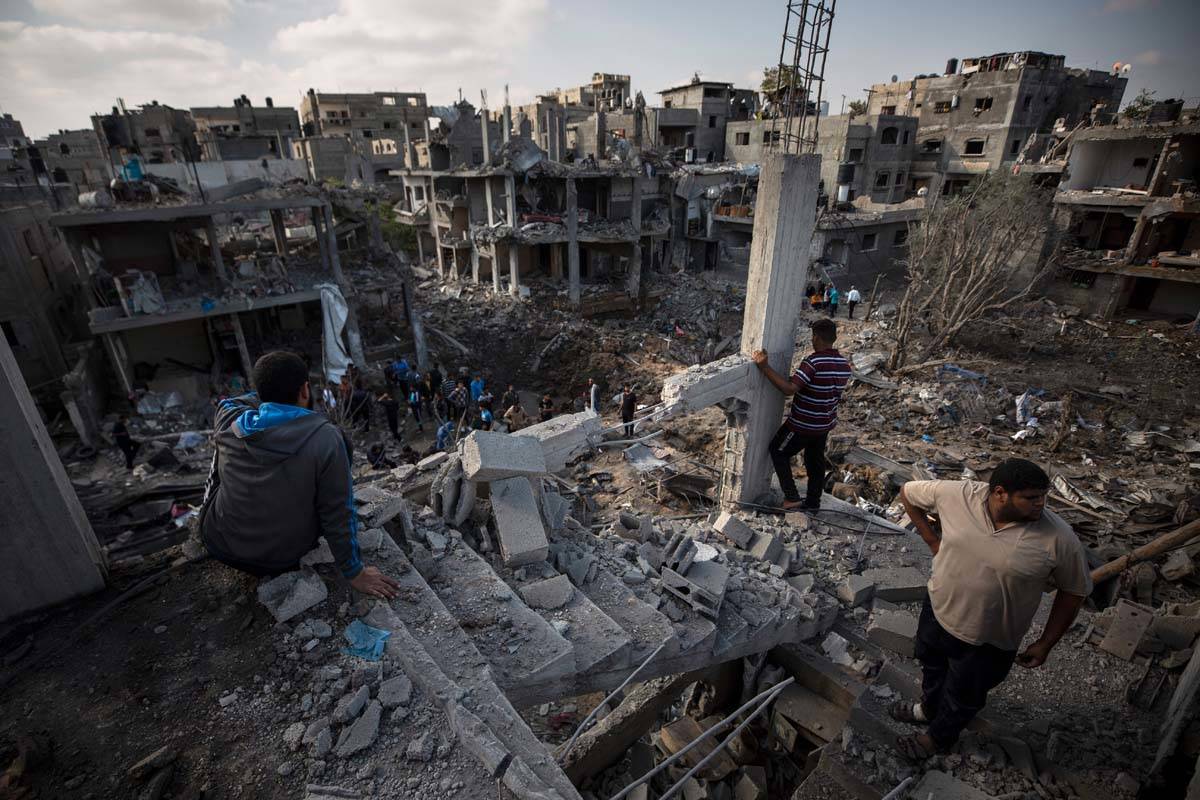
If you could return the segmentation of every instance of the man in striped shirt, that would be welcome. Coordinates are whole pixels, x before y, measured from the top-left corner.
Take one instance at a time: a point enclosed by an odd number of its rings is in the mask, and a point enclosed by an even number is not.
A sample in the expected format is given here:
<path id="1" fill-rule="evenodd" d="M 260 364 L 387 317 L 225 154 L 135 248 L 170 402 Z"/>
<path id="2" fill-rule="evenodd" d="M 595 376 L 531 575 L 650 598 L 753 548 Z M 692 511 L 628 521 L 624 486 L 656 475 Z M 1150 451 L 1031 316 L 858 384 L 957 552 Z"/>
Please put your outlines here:
<path id="1" fill-rule="evenodd" d="M 833 347 L 837 334 L 836 323 L 831 319 L 818 319 L 812 325 L 812 340 L 814 352 L 804 359 L 789 380 L 770 367 L 766 351 L 758 350 L 752 357 L 755 364 L 775 387 L 792 399 L 789 415 L 771 442 L 769 451 L 784 497 L 783 509 L 819 509 L 825 476 L 825 450 L 828 433 L 836 426 L 838 403 L 851 374 L 849 362 Z M 806 499 L 801 501 L 791 470 L 791 457 L 802 451 L 808 479 Z"/>

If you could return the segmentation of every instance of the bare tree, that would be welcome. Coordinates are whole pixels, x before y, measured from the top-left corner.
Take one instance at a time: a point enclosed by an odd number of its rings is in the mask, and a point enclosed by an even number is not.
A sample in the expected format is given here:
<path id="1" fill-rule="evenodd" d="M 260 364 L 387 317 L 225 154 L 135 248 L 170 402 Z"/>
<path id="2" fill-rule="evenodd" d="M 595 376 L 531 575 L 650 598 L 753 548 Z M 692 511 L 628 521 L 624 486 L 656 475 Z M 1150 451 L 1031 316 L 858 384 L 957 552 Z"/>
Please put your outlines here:
<path id="1" fill-rule="evenodd" d="M 979 176 L 960 196 L 934 198 L 910 233 L 907 266 L 908 285 L 900 303 L 889 365 L 893 370 L 905 365 L 913 351 L 912 332 L 922 326 L 929 335 L 913 361 L 924 362 L 948 345 L 970 323 L 1027 297 L 1051 269 L 1054 239 L 1050 218 L 1052 191 L 1037 187 L 1029 177 L 999 171 Z M 1031 259 L 1032 269 L 1025 269 Z"/>

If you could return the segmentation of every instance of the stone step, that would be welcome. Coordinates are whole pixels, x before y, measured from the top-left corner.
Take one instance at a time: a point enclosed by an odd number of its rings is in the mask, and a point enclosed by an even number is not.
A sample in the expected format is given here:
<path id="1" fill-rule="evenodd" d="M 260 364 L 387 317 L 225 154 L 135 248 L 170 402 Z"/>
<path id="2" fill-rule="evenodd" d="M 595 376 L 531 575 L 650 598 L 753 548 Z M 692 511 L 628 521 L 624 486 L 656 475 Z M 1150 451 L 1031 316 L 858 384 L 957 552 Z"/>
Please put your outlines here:
<path id="1" fill-rule="evenodd" d="M 546 619 L 525 604 L 481 556 L 452 533 L 443 556 L 413 557 L 415 566 L 491 666 L 498 684 L 506 689 L 524 684 L 551 681 L 574 674 L 577 670 L 574 648 Z"/>
<path id="2" fill-rule="evenodd" d="M 655 660 L 669 660 L 680 652 L 680 641 L 670 620 L 655 608 L 644 602 L 619 578 L 606 570 L 599 570 L 595 579 L 585 584 L 582 589 L 589 599 L 624 630 L 631 640 L 630 653 L 631 666 L 638 665 L 662 644 L 666 644 Z"/>
<path id="3" fill-rule="evenodd" d="M 567 603 L 555 609 L 533 609 L 552 625 L 566 623 L 566 629 L 562 636 L 574 647 L 575 674 L 585 675 L 595 670 L 622 668 L 630 663 L 630 638 L 627 632 L 582 592 L 572 586 L 571 596 Z M 571 586 L 569 579 L 565 585 Z"/>
<path id="4" fill-rule="evenodd" d="M 502 779 L 516 797 L 544 800 L 581 800 L 579 794 L 545 747 L 515 710 L 493 676 L 487 661 L 436 593 L 390 537 L 384 537 L 383 545 L 373 556 L 380 569 L 395 579 L 400 585 L 398 597 L 387 604 L 379 603 L 366 619 L 367 624 L 403 633 L 394 633 L 387 646 L 414 673 L 408 676 L 424 686 L 431 661 L 445 677 L 445 685 L 426 689 L 453 713 L 454 701 L 468 708 L 515 758 Z M 420 662 L 421 653 L 429 657 L 424 667 Z"/>

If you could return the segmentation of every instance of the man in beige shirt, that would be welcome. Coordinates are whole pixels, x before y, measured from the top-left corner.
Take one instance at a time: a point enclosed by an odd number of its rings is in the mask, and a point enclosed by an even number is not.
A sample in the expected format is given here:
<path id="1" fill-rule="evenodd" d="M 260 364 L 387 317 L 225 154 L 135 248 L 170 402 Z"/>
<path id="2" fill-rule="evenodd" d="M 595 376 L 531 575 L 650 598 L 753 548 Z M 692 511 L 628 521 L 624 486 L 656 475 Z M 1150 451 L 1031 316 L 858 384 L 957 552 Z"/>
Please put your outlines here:
<path id="1" fill-rule="evenodd" d="M 1014 661 L 1026 668 L 1038 668 L 1071 625 L 1092 587 L 1083 548 L 1068 524 L 1044 506 L 1050 483 L 1047 474 L 1033 462 L 1013 458 L 998 464 L 988 483 L 973 481 L 915 481 L 904 484 L 899 498 L 917 530 L 934 555 L 927 596 L 919 621 L 915 653 L 922 666 L 922 699 L 919 703 L 897 702 L 890 708 L 891 715 L 902 721 L 929 725 L 928 733 L 899 738 L 898 746 L 909 758 L 922 759 L 951 747 L 970 720 L 985 706 L 987 693 L 1005 679 Z M 1022 652 L 1017 652 L 1040 604 L 1043 590 L 1058 590 L 1042 635 Z M 930 514 L 937 516 L 941 533 L 936 532 Z"/>

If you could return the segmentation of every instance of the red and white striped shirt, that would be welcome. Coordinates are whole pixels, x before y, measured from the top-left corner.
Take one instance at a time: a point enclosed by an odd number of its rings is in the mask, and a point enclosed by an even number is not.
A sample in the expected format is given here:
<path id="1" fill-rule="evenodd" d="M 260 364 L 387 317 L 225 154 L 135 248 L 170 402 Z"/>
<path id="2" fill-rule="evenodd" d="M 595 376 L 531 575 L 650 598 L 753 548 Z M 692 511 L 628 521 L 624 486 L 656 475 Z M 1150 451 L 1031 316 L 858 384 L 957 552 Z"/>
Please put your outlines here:
<path id="1" fill-rule="evenodd" d="M 800 363 L 790 381 L 799 388 L 794 395 L 787 423 L 791 429 L 801 433 L 827 433 L 835 427 L 837 420 L 837 408 L 840 398 L 851 375 L 851 369 L 847 360 L 834 348 L 813 352 Z"/>

